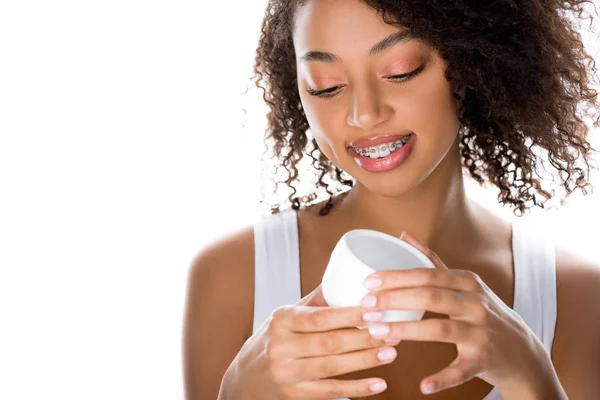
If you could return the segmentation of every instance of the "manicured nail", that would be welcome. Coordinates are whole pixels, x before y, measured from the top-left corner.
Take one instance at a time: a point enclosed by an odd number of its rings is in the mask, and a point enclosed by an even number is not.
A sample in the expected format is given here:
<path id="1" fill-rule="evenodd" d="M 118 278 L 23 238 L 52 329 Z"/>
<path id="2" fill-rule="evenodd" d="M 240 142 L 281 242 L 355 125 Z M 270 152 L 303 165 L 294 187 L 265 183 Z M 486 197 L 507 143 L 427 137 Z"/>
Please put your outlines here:
<path id="1" fill-rule="evenodd" d="M 384 391 L 387 387 L 387 385 L 385 381 L 381 382 L 378 382 L 374 384 L 370 385 L 370 390 L 373 392 L 380 392 Z"/>
<path id="2" fill-rule="evenodd" d="M 379 352 L 377 356 L 379 360 L 383 361 L 387 361 L 391 360 L 395 358 L 397 354 L 397 351 L 393 348 L 387 348 Z"/>
<path id="3" fill-rule="evenodd" d="M 361 306 L 365 308 L 372 308 L 376 306 L 377 302 L 377 298 L 373 295 L 366 295 L 361 301 Z"/>
<path id="4" fill-rule="evenodd" d="M 380 278 L 376 277 L 370 277 L 372 278 L 367 278 L 364 282 L 364 286 L 368 289 L 375 289 L 379 288 L 382 284 L 382 280 Z"/>
<path id="5" fill-rule="evenodd" d="M 424 394 L 428 394 L 433 393 L 436 389 L 436 384 L 433 382 L 429 382 L 423 385 L 423 392 Z"/>
<path id="6" fill-rule="evenodd" d="M 378 311 L 370 311 L 363 314 L 363 320 L 369 322 L 376 322 L 381 321 L 382 317 L 382 312 Z"/>
<path id="7" fill-rule="evenodd" d="M 388 325 L 384 324 L 373 324 L 375 325 L 371 325 L 368 327 L 370 335 L 376 338 L 380 338 L 387 335 L 389 333 L 390 329 Z"/>

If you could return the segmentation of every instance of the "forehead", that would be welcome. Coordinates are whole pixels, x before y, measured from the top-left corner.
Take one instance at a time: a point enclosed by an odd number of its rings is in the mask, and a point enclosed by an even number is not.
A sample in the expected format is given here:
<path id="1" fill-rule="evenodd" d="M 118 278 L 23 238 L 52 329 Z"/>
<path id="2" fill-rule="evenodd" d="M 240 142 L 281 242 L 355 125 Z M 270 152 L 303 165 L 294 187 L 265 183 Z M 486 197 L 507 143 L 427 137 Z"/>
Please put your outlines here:
<path id="1" fill-rule="evenodd" d="M 365 54 L 375 41 L 400 30 L 400 28 L 385 23 L 374 9 L 370 8 L 359 0 L 310 0 L 298 9 L 295 16 L 294 33 L 294 46 L 297 54 L 301 54 L 309 50 L 333 51 L 338 54 L 350 58 L 354 55 L 360 56 Z"/>

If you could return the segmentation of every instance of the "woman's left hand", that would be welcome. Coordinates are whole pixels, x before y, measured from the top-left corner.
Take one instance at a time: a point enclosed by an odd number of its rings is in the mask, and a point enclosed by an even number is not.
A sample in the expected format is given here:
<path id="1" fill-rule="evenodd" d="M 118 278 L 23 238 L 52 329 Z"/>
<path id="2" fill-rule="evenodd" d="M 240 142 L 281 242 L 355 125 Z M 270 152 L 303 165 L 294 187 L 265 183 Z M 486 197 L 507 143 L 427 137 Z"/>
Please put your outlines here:
<path id="1" fill-rule="evenodd" d="M 435 253 L 421 245 L 412 237 L 404 233 L 400 238 L 424 253 L 435 265 L 436 269 L 423 268 L 395 271 L 381 271 L 370 275 L 365 285 L 372 291 L 363 300 L 362 304 L 364 308 L 383 310 L 389 309 L 422 310 L 449 315 L 449 319 L 437 318 L 415 321 L 369 324 L 372 336 L 399 340 L 432 341 L 452 343 L 456 344 L 458 354 L 455 360 L 445 369 L 421 381 L 421 392 L 433 393 L 459 385 L 477 377 L 499 388 L 501 392 L 518 392 L 523 388 L 530 390 L 540 384 L 534 381 L 548 375 L 546 371 L 553 367 L 548 354 L 543 345 L 518 314 L 504 303 L 475 273 L 466 270 L 448 269 Z M 382 333 L 387 325 L 389 334 Z M 379 330 L 373 326 L 380 325 Z M 376 287 L 379 279 L 380 285 Z"/>

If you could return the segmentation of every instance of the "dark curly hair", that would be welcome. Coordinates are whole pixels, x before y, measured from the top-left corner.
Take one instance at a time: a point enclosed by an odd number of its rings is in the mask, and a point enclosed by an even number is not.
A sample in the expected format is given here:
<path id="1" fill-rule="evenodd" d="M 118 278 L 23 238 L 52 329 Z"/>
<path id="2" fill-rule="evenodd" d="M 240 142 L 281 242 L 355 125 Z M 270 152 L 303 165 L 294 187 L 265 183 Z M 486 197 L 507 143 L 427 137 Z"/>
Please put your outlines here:
<path id="1" fill-rule="evenodd" d="M 555 171 L 551 181 L 559 184 L 567 191 L 561 202 L 577 188 L 587 195 L 592 187 L 589 181 L 591 147 L 587 139 L 589 128 L 582 118 L 588 115 L 594 127 L 600 127 L 598 95 L 592 84 L 597 72 L 594 60 L 586 51 L 574 23 L 588 17 L 590 30 L 594 19 L 586 9 L 586 3 L 595 4 L 588 0 L 499 0 L 492 2 L 477 0 L 361 0 L 375 10 L 385 23 L 408 29 L 416 37 L 432 45 L 447 63 L 446 78 L 452 85 L 454 97 L 463 101 L 459 112 L 462 164 L 476 181 L 483 185 L 485 178 L 500 189 L 498 201 L 512 206 L 515 214 L 522 215 L 533 206 L 543 207 L 555 192 L 543 186 L 539 168 L 544 166 L 543 159 L 536 151 L 547 152 L 547 158 Z M 309 140 L 307 133 L 309 127 L 298 92 L 295 54 L 292 35 L 295 11 L 308 0 L 270 0 L 262 24 L 252 78 L 269 108 L 265 143 L 278 161 L 277 172 L 282 165 L 287 171 L 287 179 L 276 182 L 286 184 L 292 191 L 288 198 L 294 210 L 318 197 L 315 191 L 300 197 L 293 183 L 299 182 L 298 165 L 305 155 L 312 159 L 312 166 L 318 171 L 317 190 L 322 187 L 330 197 L 321 210 L 321 216 L 329 212 L 335 192 L 323 178 L 328 177 L 339 185 L 352 187 L 354 182 L 320 152 L 314 139 Z M 464 98 L 459 97 L 460 88 L 466 88 Z M 279 204 L 271 207 L 273 213 L 279 212 Z"/>

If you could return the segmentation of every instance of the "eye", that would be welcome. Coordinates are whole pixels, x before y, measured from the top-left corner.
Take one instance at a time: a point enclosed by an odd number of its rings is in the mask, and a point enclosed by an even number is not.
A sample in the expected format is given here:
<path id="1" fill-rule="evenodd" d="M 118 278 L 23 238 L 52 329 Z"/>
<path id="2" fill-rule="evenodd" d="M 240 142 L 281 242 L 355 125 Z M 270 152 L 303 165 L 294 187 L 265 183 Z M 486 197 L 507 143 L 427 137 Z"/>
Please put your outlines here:
<path id="1" fill-rule="evenodd" d="M 424 64 L 419 67 L 411 72 L 404 74 L 385 77 L 390 80 L 394 83 L 404 83 L 408 81 L 416 76 L 420 73 L 422 72 L 425 67 L 425 65 Z"/>
<path id="2" fill-rule="evenodd" d="M 333 87 L 321 90 L 307 89 L 307 92 L 311 95 L 317 97 L 327 98 L 335 96 L 338 93 L 332 93 L 334 92 L 339 88 L 343 87 L 341 86 L 336 86 L 334 87 Z"/>
<path id="3" fill-rule="evenodd" d="M 384 77 L 393 83 L 402 84 L 408 81 L 416 76 L 424 70 L 425 66 L 424 64 L 416 69 L 410 72 L 405 74 L 395 75 Z M 333 87 L 321 90 L 309 89 L 305 90 L 312 96 L 323 98 L 330 98 L 335 96 L 340 92 L 336 91 L 344 85 L 339 85 Z"/>

